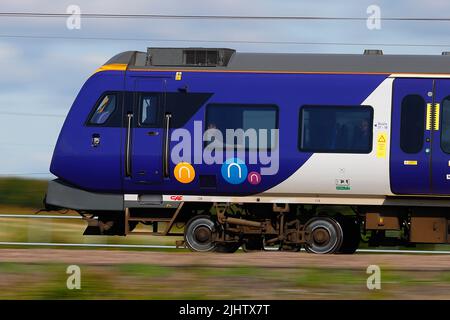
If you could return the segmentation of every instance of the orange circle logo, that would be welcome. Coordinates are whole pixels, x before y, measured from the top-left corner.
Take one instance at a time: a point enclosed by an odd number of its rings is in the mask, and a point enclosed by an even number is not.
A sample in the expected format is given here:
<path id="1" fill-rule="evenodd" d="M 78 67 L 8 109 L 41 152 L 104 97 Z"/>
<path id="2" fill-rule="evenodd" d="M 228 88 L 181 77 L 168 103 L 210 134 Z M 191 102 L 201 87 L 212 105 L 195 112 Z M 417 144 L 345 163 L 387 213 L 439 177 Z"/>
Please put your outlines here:
<path id="1" fill-rule="evenodd" d="M 193 167 L 190 163 L 186 162 L 180 162 L 175 166 L 174 171 L 174 175 L 177 180 L 178 181 L 185 184 L 189 183 L 193 181 L 195 177 L 195 171 Z"/>

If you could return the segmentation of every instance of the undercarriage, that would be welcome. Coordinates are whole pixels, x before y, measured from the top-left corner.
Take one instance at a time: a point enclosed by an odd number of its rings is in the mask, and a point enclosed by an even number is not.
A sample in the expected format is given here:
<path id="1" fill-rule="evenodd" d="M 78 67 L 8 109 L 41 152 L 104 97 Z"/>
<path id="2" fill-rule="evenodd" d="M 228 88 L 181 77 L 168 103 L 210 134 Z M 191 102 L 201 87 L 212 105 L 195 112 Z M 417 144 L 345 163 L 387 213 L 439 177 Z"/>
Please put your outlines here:
<path id="1" fill-rule="evenodd" d="M 188 247 L 191 251 L 233 253 L 241 247 L 245 251 L 257 251 L 269 248 L 285 251 L 298 251 L 302 248 L 308 252 L 319 254 L 344 253 L 349 254 L 354 253 L 362 242 L 367 242 L 369 246 L 387 246 L 414 245 L 414 243 L 449 243 L 449 217 L 445 215 L 445 211 L 435 208 L 416 208 L 371 206 L 365 207 L 322 206 L 289 204 L 201 203 L 182 203 L 176 208 L 126 208 L 124 212 L 113 213 L 99 212 L 80 212 L 88 223 L 85 234 L 123 235 L 140 234 L 171 236 L 183 236 L 183 241 L 177 241 L 177 245 Z M 135 231 L 137 224 L 143 224 L 144 228 Z"/>

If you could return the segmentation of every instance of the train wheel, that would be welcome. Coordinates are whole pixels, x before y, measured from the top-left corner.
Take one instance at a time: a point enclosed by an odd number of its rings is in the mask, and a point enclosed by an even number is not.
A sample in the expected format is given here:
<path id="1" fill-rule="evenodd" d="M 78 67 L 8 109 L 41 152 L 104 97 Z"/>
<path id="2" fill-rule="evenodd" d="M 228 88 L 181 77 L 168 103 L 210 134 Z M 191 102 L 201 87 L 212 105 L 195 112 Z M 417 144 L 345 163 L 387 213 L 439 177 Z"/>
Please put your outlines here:
<path id="1" fill-rule="evenodd" d="M 343 216 L 338 219 L 342 227 L 344 236 L 343 238 L 343 242 L 340 249 L 338 253 L 347 254 L 351 254 L 355 253 L 360 244 L 361 234 L 360 225 L 357 220 L 353 217 L 347 216 Z"/>
<path id="2" fill-rule="evenodd" d="M 331 218 L 327 217 L 316 217 L 309 220 L 306 224 L 305 229 L 310 235 L 309 241 L 305 244 L 305 248 L 307 252 L 319 254 L 329 254 L 337 252 L 340 248 L 342 244 L 343 240 L 343 232 L 341 227 L 339 223 L 335 220 Z"/>
<path id="3" fill-rule="evenodd" d="M 184 231 L 184 236 L 185 242 L 187 246 L 191 251 L 198 252 L 207 252 L 216 250 L 216 245 L 214 241 L 215 231 L 215 224 L 210 217 L 205 215 L 193 217 L 187 224 Z"/>
<path id="4" fill-rule="evenodd" d="M 239 243 L 223 243 L 221 244 L 217 244 L 214 251 L 220 253 L 232 253 L 236 252 L 239 248 L 241 244 Z"/>

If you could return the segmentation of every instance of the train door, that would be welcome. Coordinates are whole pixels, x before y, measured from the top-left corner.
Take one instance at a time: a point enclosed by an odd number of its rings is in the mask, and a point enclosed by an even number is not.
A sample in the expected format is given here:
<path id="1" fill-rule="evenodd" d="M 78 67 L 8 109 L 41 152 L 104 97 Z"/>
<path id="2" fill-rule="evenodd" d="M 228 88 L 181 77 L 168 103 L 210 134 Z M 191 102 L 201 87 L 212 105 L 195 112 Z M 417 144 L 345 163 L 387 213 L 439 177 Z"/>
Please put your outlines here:
<path id="1" fill-rule="evenodd" d="M 432 158 L 432 194 L 450 194 L 450 80 L 438 79 L 435 82 L 435 92 L 433 104 L 433 121 Z"/>
<path id="2" fill-rule="evenodd" d="M 163 162 L 162 158 L 163 146 L 163 130 L 164 94 L 165 80 L 162 78 L 139 77 L 134 79 L 134 91 L 132 99 L 132 107 L 128 106 L 128 110 L 125 116 L 125 125 L 127 128 L 127 132 L 125 144 L 125 178 L 135 187 L 139 185 L 157 184 L 162 182 L 163 172 Z M 126 190 L 130 188 L 125 185 Z"/>
<path id="3" fill-rule="evenodd" d="M 391 187 L 392 192 L 396 194 L 429 194 L 431 191 L 431 178 L 432 138 L 433 140 L 432 129 L 433 88 L 434 82 L 432 79 L 407 79 L 399 78 L 394 81 L 393 100 L 392 106 L 391 135 L 390 171 Z"/>

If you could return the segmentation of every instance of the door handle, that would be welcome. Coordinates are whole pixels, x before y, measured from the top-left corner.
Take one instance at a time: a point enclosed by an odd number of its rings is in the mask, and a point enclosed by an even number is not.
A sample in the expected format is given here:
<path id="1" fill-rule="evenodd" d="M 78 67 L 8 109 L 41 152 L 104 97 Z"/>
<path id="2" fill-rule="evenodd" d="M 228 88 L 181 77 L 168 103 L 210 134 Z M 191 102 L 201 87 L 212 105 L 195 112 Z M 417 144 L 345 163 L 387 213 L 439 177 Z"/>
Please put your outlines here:
<path id="1" fill-rule="evenodd" d="M 129 113 L 127 115 L 127 132 L 126 143 L 125 162 L 125 175 L 128 177 L 132 176 L 131 175 L 131 156 L 130 152 L 131 146 L 131 127 L 133 114 Z"/>
<path id="2" fill-rule="evenodd" d="M 171 115 L 172 114 L 168 113 L 165 116 L 165 130 L 164 135 L 165 133 L 164 142 L 163 163 L 163 171 L 164 177 L 168 177 L 169 175 L 169 135 L 170 125 Z"/>
<path id="3" fill-rule="evenodd" d="M 159 132 L 157 131 L 150 131 L 146 134 L 150 136 L 155 136 L 159 135 Z"/>
<path id="4" fill-rule="evenodd" d="M 96 133 L 95 132 L 92 136 L 91 142 L 91 146 L 95 148 L 96 146 L 97 148 L 100 143 L 100 135 Z"/>

